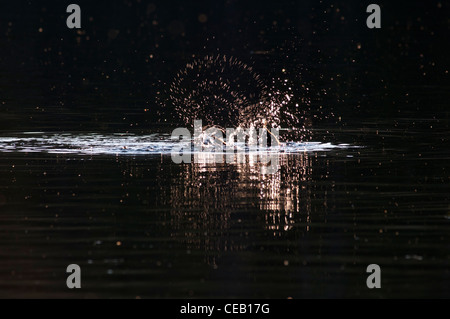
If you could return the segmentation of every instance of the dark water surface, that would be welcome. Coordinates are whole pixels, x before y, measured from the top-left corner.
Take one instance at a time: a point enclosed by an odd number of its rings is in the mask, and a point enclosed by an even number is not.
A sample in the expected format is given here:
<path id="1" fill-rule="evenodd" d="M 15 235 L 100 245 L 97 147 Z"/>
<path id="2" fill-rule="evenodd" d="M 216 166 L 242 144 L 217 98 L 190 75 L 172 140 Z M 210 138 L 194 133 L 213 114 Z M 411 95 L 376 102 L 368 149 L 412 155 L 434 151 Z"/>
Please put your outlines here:
<path id="1" fill-rule="evenodd" d="M 67 2 L 28 0 L 0 4 L 0 298 L 47 297 L 118 298 L 344 298 L 348 297 L 399 298 L 450 298 L 450 157 L 449 4 L 444 1 L 379 1 L 383 11 L 382 29 L 370 30 L 365 26 L 367 3 L 343 1 L 197 1 L 192 4 L 170 1 L 78 1 L 83 11 L 82 30 L 65 28 Z M 227 55 L 251 68 L 265 86 L 264 93 L 292 94 L 286 107 L 306 125 L 314 142 L 349 145 L 336 148 L 314 148 L 280 156 L 280 170 L 274 175 L 261 176 L 258 163 L 232 164 L 174 164 L 168 152 L 147 152 L 139 147 L 140 137 L 169 134 L 181 124 L 175 120 L 169 89 L 175 75 L 195 58 Z M 258 87 L 247 88 L 238 76 L 243 69 L 217 71 L 211 67 L 214 86 L 197 87 L 193 73 L 176 83 L 179 95 L 171 99 L 180 102 L 190 90 L 197 89 L 183 114 L 189 114 L 198 100 L 205 104 L 226 98 L 232 106 L 237 95 L 222 84 L 229 80 L 241 97 L 259 98 Z M 81 265 L 83 289 L 69 290 L 66 285 L 68 264 Z M 381 266 L 381 289 L 368 290 L 366 268 L 370 263 Z M 98 138 L 119 133 L 134 134 L 133 153 L 114 140 Z M 26 137 L 57 135 L 59 143 L 47 139 L 31 142 Z M 93 133 L 98 147 L 93 152 L 87 151 Z M 211 74 L 201 74 L 207 81 Z"/>
<path id="2" fill-rule="evenodd" d="M 356 141 L 365 148 L 311 152 L 280 155 L 281 168 L 276 175 L 261 176 L 257 164 L 173 164 L 169 155 L 92 155 L 29 153 L 0 153 L 1 180 L 0 291 L 1 297 L 170 297 L 174 298 L 245 297 L 271 298 L 332 297 L 449 297 L 449 230 L 450 219 L 448 162 L 450 154 L 443 146 L 448 140 L 444 124 L 428 119 L 398 119 L 396 129 L 385 124 L 366 122 L 363 128 L 337 130 L 334 139 Z M 82 271 L 82 288 L 78 293 L 67 290 L 65 269 L 71 263 L 80 264 Z M 382 290 L 372 291 L 366 288 L 366 267 L 374 262 L 382 268 Z M 417 123 L 417 129 L 406 132 L 400 127 L 406 123 Z M 435 130 L 421 126 L 420 122 L 434 122 Z M 327 134 L 317 130 L 316 135 Z"/>

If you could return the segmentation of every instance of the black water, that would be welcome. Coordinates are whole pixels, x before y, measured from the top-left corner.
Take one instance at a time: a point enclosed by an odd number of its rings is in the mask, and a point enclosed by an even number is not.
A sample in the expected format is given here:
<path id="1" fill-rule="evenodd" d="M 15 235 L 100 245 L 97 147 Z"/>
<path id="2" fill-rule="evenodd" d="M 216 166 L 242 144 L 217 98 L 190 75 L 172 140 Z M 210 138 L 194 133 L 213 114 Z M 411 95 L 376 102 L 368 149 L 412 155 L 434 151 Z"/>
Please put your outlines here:
<path id="1" fill-rule="evenodd" d="M 449 244 L 450 210 L 448 38 L 448 3 L 413 4 L 403 11 L 386 3 L 385 27 L 377 34 L 356 23 L 365 17 L 364 5 L 291 3 L 253 7 L 232 2 L 226 5 L 188 7 L 155 3 L 155 7 L 119 1 L 109 7 L 86 6 L 96 25 L 84 20 L 85 30 L 79 40 L 66 28 L 56 28 L 64 18 L 64 9 L 31 1 L 26 7 L 14 6 L 1 10 L 0 110 L 0 137 L 15 137 L 29 131 L 76 134 L 129 132 L 139 135 L 161 132 L 170 133 L 175 126 L 159 102 L 164 96 L 165 82 L 195 54 L 202 55 L 219 49 L 251 64 L 266 78 L 285 76 L 298 87 L 306 83 L 309 91 L 298 90 L 310 99 L 311 114 L 336 114 L 310 125 L 312 140 L 361 147 L 280 155 L 281 168 L 276 175 L 260 176 L 258 164 L 174 164 L 168 154 L 89 155 L 10 152 L 0 152 L 0 297 L 219 298 L 303 298 L 307 297 L 442 298 L 450 297 L 450 248 Z M 70 264 L 79 264 L 82 270 L 82 289 L 75 291 L 66 288 L 66 268 Z M 370 290 L 366 285 L 368 264 L 379 264 L 382 272 L 382 289 Z M 207 13 L 210 23 L 207 28 L 197 23 L 198 13 Z M 257 55 L 251 52 L 273 47 L 285 49 Z M 295 45 L 289 34 L 295 34 L 302 42 Z M 248 22 L 254 15 L 259 22 L 255 26 Z M 203 41 L 214 32 L 217 38 Z"/>

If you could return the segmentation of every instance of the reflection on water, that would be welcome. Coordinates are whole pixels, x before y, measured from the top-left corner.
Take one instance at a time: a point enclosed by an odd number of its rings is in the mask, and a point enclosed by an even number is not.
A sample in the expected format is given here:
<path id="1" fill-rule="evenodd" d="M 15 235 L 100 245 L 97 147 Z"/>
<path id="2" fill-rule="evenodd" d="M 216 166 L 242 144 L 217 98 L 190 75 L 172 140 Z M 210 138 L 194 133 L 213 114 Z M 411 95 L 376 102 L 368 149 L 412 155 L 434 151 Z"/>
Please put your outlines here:
<path id="1" fill-rule="evenodd" d="M 341 145 L 313 143 L 296 143 L 295 152 L 278 152 L 279 169 L 274 175 L 264 175 L 255 154 L 237 155 L 234 163 L 211 163 L 211 154 L 198 154 L 200 162 L 190 164 L 174 164 L 168 151 L 163 151 L 169 142 L 160 136 L 61 134 L 47 135 L 37 134 L 19 135 L 1 140 L 0 165 L 0 206 L 1 210 L 0 255 L 0 296 L 78 296 L 64 288 L 64 270 L 70 262 L 79 264 L 83 271 L 84 289 L 79 293 L 85 297 L 261 297 L 265 298 L 371 296 L 365 285 L 365 266 L 379 262 L 383 271 L 383 285 L 391 289 L 380 292 L 380 296 L 423 296 L 432 293 L 438 296 L 448 295 L 448 257 L 448 176 L 442 169 L 448 156 L 437 149 L 418 147 L 416 157 L 399 142 L 387 150 L 382 147 L 388 138 L 397 141 L 396 132 L 377 136 L 375 129 L 364 149 Z M 115 153 L 125 143 L 124 153 Z M 160 151 L 151 153 L 152 146 Z M 352 140 L 341 136 L 340 141 Z M 422 275 L 414 283 L 417 273 Z"/>

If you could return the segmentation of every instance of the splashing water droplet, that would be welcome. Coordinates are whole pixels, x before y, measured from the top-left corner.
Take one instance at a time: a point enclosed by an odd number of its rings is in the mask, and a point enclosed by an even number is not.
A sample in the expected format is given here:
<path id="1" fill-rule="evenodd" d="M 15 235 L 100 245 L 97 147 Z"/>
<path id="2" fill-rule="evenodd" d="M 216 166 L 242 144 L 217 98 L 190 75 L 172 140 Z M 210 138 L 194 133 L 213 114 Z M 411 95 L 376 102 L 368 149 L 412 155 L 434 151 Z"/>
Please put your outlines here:
<path id="1" fill-rule="evenodd" d="M 189 63 L 177 73 L 169 87 L 168 98 L 163 105 L 175 110 L 176 115 L 186 126 L 192 126 L 194 120 L 202 120 L 204 126 L 218 126 L 223 128 L 232 127 L 241 127 L 245 128 L 254 127 L 284 128 L 295 129 L 299 132 L 304 132 L 305 128 L 301 123 L 299 117 L 291 111 L 289 106 L 298 104 L 289 88 L 285 91 L 268 86 L 258 73 L 254 71 L 252 67 L 235 58 L 224 55 L 215 55 L 197 59 Z M 272 79 L 272 82 L 289 80 Z"/>

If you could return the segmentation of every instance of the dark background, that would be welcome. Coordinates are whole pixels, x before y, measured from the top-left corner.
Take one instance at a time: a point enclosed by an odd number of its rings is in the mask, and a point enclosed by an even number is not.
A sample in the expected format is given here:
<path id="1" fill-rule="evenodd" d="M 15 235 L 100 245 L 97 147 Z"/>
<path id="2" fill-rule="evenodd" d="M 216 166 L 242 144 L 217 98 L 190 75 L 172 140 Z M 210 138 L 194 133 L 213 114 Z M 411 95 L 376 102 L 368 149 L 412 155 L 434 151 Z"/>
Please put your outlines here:
<path id="1" fill-rule="evenodd" d="M 180 2 L 176 1 L 76 1 L 82 12 L 82 29 L 66 28 L 66 7 L 72 1 L 3 1 L 0 7 L 0 130 L 4 132 L 34 130 L 55 131 L 112 131 L 139 130 L 145 133 L 157 127 L 157 122 L 174 120 L 163 104 L 167 99 L 167 87 L 178 70 L 195 57 L 216 54 L 231 55 L 250 65 L 265 79 L 277 78 L 284 67 L 299 89 L 303 85 L 310 90 L 298 89 L 297 95 L 307 96 L 312 101 L 308 107 L 314 114 L 322 107 L 324 112 L 341 117 L 341 126 L 354 122 L 359 124 L 367 117 L 384 119 L 410 112 L 423 113 L 444 112 L 444 117 L 448 118 L 447 98 L 449 81 L 449 22 L 450 4 L 445 1 L 378 1 L 382 11 L 382 29 L 366 28 L 366 6 L 374 1 L 211 1 Z"/>
<path id="2" fill-rule="evenodd" d="M 449 142 L 449 21 L 450 5 L 448 1 L 376 1 L 382 9 L 382 28 L 371 30 L 366 27 L 366 8 L 371 1 L 76 1 L 82 9 L 82 30 L 71 30 L 66 27 L 68 1 L 3 1 L 0 5 L 0 136 L 11 152 L 0 153 L 0 297 L 70 297 L 263 298 L 342 297 L 447 298 L 449 294 Z M 168 155 L 115 156 L 58 154 L 19 152 L 14 143 L 8 144 L 8 138 L 17 136 L 26 149 L 27 143 L 21 132 L 73 132 L 72 140 L 89 133 L 100 133 L 107 140 L 112 133 L 129 131 L 142 136 L 160 129 L 169 132 L 176 126 L 168 101 L 168 88 L 175 74 L 192 60 L 208 55 L 228 55 L 252 66 L 265 82 L 279 85 L 284 76 L 293 83 L 295 99 L 310 116 L 314 139 L 363 147 L 291 154 L 281 168 L 278 176 L 263 178 L 249 168 L 230 165 L 175 165 Z M 83 269 L 83 290 L 70 292 L 65 285 L 67 264 L 78 263 Z M 383 290 L 368 290 L 365 283 L 367 264 L 381 264 Z"/>

